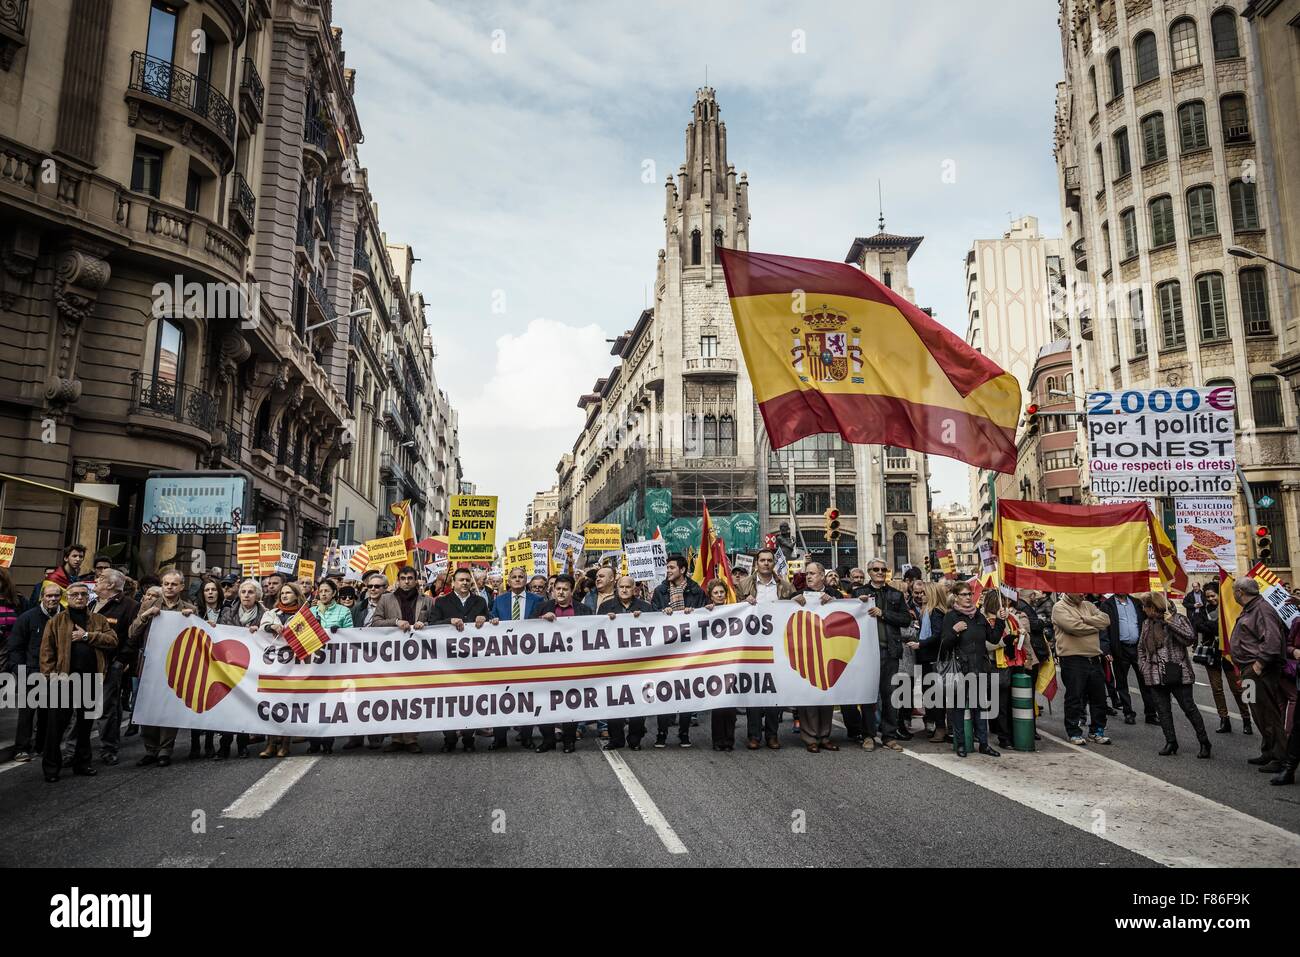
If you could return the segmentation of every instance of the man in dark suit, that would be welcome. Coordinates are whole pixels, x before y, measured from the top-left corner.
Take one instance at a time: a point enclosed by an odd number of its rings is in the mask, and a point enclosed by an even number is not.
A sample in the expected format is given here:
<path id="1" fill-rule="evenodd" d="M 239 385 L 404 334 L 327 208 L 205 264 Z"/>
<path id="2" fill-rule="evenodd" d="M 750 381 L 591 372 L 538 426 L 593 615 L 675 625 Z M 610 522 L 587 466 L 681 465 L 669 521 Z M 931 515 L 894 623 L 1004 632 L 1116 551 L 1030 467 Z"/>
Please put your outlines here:
<path id="1" fill-rule="evenodd" d="M 489 618 L 490 610 L 485 599 L 473 591 L 473 579 L 469 568 L 457 568 L 453 575 L 453 590 L 451 594 L 441 596 L 434 602 L 431 624 L 450 624 L 458 630 L 463 630 L 466 623 L 471 621 L 480 628 Z M 443 752 L 454 752 L 458 735 L 465 751 L 475 751 L 474 729 L 444 732 Z"/>
<path id="2" fill-rule="evenodd" d="M 418 573 L 413 566 L 403 566 L 398 572 L 396 589 L 380 596 L 374 616 L 370 620 L 370 627 L 396 627 L 405 632 L 421 629 L 432 622 L 433 608 L 430 598 L 420 593 L 418 585 Z M 392 734 L 392 740 L 383 749 L 388 752 L 399 752 L 420 753 L 422 749 L 418 742 L 418 734 L 414 732 L 402 732 Z"/>
<path id="3" fill-rule="evenodd" d="M 527 590 L 527 572 L 521 567 L 511 570 L 507 580 L 507 590 L 495 598 L 490 607 L 491 623 L 496 626 L 502 620 L 513 620 L 520 621 L 536 617 L 536 612 L 545 600 Z M 509 726 L 501 725 L 494 728 L 493 742 L 488 749 L 492 751 L 505 750 L 508 746 Z M 531 746 L 531 724 L 517 727 L 519 743 L 526 748 Z"/>
<path id="4" fill-rule="evenodd" d="M 651 604 L 637 597 L 637 584 L 629 575 L 618 579 L 614 597 L 605 600 L 598 609 L 598 614 L 606 614 L 612 619 L 620 615 L 631 615 L 638 618 L 640 614 L 656 610 Z M 630 750 L 640 751 L 640 742 L 646 731 L 645 717 L 637 716 L 629 719 L 611 718 L 608 722 L 609 739 L 602 748 L 607 751 L 619 749 L 626 743 Z M 684 717 L 689 730 L 689 712 Z M 685 745 L 690 746 L 688 737 Z"/>
<path id="5" fill-rule="evenodd" d="M 573 576 L 562 574 L 556 577 L 554 584 L 554 598 L 545 601 L 539 606 L 535 617 L 552 622 L 562 618 L 589 616 L 595 614 L 584 605 L 573 601 L 574 581 Z M 555 725 L 552 720 L 539 727 L 542 743 L 536 750 L 538 754 L 555 750 Z M 563 753 L 573 753 L 576 746 L 577 722 L 564 722 L 561 726 Z"/>
<path id="6" fill-rule="evenodd" d="M 1145 723 L 1159 724 L 1158 710 L 1154 694 L 1148 687 L 1138 666 L 1138 646 L 1144 614 L 1139 604 L 1128 594 L 1115 594 L 1104 600 L 1099 607 L 1110 618 L 1110 626 L 1102 637 L 1112 657 L 1114 679 L 1125 722 L 1131 725 L 1136 723 L 1136 715 L 1128 682 L 1130 668 L 1134 672 L 1141 694 Z"/>

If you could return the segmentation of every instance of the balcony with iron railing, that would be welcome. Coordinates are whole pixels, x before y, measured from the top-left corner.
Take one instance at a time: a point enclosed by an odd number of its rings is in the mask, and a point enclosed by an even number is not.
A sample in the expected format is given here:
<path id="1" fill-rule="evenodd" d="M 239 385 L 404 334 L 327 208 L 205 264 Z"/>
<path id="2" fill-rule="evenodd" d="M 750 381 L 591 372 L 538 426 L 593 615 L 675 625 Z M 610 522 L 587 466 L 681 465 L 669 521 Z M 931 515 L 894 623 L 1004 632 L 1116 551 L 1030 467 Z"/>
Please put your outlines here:
<path id="1" fill-rule="evenodd" d="M 0 70 L 9 71 L 16 53 L 27 44 L 26 33 L 28 6 L 28 0 L 0 0 Z"/>
<path id="2" fill-rule="evenodd" d="M 128 411 L 130 415 L 164 419 L 211 433 L 215 428 L 217 420 L 217 405 L 213 395 L 190 386 L 180 385 L 168 380 L 136 372 L 131 375 L 131 398 Z"/>
<path id="3" fill-rule="evenodd" d="M 408 439 L 411 433 L 409 424 L 396 405 L 391 400 L 385 403 L 384 412 L 384 417 L 389 423 L 394 433 Z"/>
<path id="4" fill-rule="evenodd" d="M 250 58 L 246 57 L 242 61 L 242 75 L 240 89 L 240 96 L 241 106 L 247 119 L 253 124 L 260 122 L 263 117 L 264 103 L 264 85 L 256 66 Z"/>
<path id="5" fill-rule="evenodd" d="M 223 169 L 228 170 L 234 163 L 233 145 L 235 125 L 235 113 L 228 99 L 205 79 L 182 69 L 169 61 L 137 51 L 131 55 L 131 69 L 127 95 L 128 100 L 142 100 L 172 112 L 184 122 L 177 129 L 192 130 L 192 120 L 199 119 L 201 127 L 210 133 L 210 138 L 223 154 Z M 171 128 L 164 124 L 163 130 Z"/>
<path id="6" fill-rule="evenodd" d="M 310 293 L 320 311 L 324 321 L 330 323 L 331 325 L 320 327 L 329 330 L 332 334 L 336 334 L 332 324 L 336 318 L 336 312 L 328 290 L 323 281 L 323 277 L 319 271 L 312 271 L 309 276 L 308 287 Z"/>
<path id="7" fill-rule="evenodd" d="M 304 173 L 309 177 L 314 177 L 320 175 L 326 167 L 327 160 L 326 149 L 326 127 L 322 121 L 314 117 L 308 117 L 304 125 L 303 142 L 305 166 Z"/>
<path id="8" fill-rule="evenodd" d="M 313 216 L 316 224 L 325 242 L 332 247 L 334 246 L 334 235 L 331 210 L 327 202 L 323 201 L 316 203 L 313 209 Z"/>
<path id="9" fill-rule="evenodd" d="M 246 239 L 252 234 L 255 228 L 256 201 L 252 190 L 242 174 L 235 172 L 233 179 L 230 201 L 231 225 Z"/>
<path id="10" fill-rule="evenodd" d="M 223 422 L 218 427 L 218 431 L 224 438 L 223 444 L 218 447 L 218 451 L 221 456 L 233 463 L 239 464 L 242 452 L 243 436 L 238 426 Z"/>
<path id="11" fill-rule="evenodd" d="M 686 359 L 684 363 L 683 374 L 688 376 L 697 375 L 735 375 L 738 370 L 738 363 L 735 358 L 717 357 L 699 357 Z"/>
<path id="12" fill-rule="evenodd" d="M 312 231 L 310 217 L 306 210 L 300 210 L 297 223 L 296 236 L 296 246 L 303 250 L 308 258 L 314 258 L 315 241 Z"/>

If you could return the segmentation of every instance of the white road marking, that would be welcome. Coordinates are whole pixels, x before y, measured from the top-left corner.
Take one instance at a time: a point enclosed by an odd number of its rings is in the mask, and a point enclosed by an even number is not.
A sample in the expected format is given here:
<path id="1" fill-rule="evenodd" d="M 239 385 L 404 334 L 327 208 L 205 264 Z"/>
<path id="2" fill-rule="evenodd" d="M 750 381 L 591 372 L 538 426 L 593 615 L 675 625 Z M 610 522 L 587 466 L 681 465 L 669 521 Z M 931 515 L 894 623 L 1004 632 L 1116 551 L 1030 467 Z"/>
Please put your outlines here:
<path id="1" fill-rule="evenodd" d="M 207 868 L 212 866 L 216 859 L 215 857 L 183 856 L 164 858 L 154 865 L 157 868 Z"/>
<path id="2" fill-rule="evenodd" d="M 1069 749 L 1065 751 L 1007 752 L 993 760 L 975 753 L 964 759 L 947 750 L 939 752 L 904 751 L 907 755 L 1168 867 L 1293 867 L 1300 858 L 1300 836 L 1115 760 L 1089 748 L 1078 748 L 1041 729 L 1039 734 Z"/>
<path id="3" fill-rule="evenodd" d="M 644 787 L 623 758 L 615 751 L 603 751 L 604 756 L 613 770 L 631 801 L 645 823 L 654 830 L 670 854 L 687 854 L 688 850 L 676 834 Z"/>
<path id="4" fill-rule="evenodd" d="M 274 806 L 294 784 L 298 782 L 320 759 L 319 755 L 278 759 L 276 766 L 252 785 L 233 803 L 221 812 L 223 818 L 252 819 L 260 817 Z"/>

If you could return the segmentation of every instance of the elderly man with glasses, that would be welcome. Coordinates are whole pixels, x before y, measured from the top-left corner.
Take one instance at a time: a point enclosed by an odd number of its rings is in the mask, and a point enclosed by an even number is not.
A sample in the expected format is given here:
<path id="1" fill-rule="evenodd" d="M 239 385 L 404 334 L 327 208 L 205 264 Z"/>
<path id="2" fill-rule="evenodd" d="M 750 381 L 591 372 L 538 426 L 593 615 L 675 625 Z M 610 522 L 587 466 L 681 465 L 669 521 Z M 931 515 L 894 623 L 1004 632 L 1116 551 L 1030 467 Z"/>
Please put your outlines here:
<path id="1" fill-rule="evenodd" d="M 121 729 L 123 689 L 130 681 L 138 651 L 129 638 L 129 629 L 139 610 L 138 602 L 124 593 L 126 578 L 121 572 L 109 567 L 98 572 L 95 583 L 97 596 L 94 611 L 106 619 L 117 635 L 117 648 L 111 656 L 104 687 L 103 719 L 100 725 L 101 759 L 105 765 L 118 765 L 118 749 Z"/>
<path id="2" fill-rule="evenodd" d="M 878 734 L 880 745 L 890 750 L 901 751 L 898 740 L 910 740 L 911 708 L 900 710 L 894 703 L 894 679 L 903 650 L 902 629 L 914 625 L 903 594 L 886 583 L 887 567 L 883 559 L 873 558 L 867 565 L 868 582 L 853 589 L 853 596 L 870 605 L 868 614 L 877 622 L 880 664 L 878 703 L 879 721 L 875 705 L 841 706 L 846 730 L 852 740 L 861 741 L 864 750 L 872 751 L 876 748 Z"/>

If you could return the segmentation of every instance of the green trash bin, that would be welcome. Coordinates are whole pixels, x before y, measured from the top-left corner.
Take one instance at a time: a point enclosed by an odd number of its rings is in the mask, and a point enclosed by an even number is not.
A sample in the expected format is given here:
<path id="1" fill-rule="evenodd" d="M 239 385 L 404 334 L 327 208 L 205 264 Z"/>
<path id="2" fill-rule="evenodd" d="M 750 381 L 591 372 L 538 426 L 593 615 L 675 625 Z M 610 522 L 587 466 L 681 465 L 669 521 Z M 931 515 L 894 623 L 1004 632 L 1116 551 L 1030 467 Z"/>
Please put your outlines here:
<path id="1" fill-rule="evenodd" d="M 975 738 L 973 722 L 969 708 L 963 711 L 963 738 L 965 748 L 968 754 L 974 752 L 975 748 Z"/>
<path id="2" fill-rule="evenodd" d="M 1010 695 L 1012 739 L 1014 749 L 1018 751 L 1031 752 L 1035 750 L 1035 709 L 1033 679 L 1030 673 L 1017 671 L 1012 673 Z"/>

